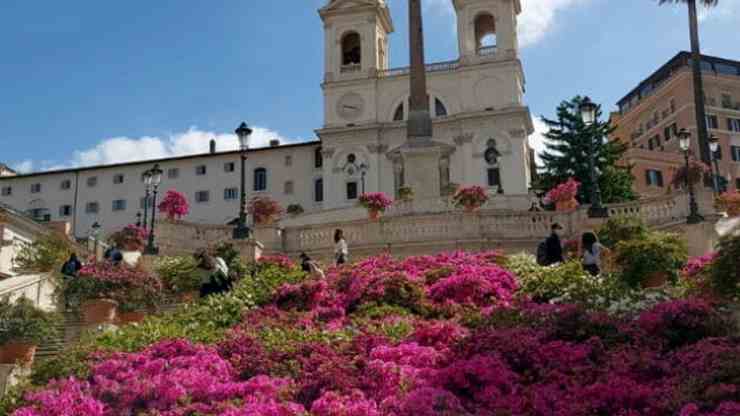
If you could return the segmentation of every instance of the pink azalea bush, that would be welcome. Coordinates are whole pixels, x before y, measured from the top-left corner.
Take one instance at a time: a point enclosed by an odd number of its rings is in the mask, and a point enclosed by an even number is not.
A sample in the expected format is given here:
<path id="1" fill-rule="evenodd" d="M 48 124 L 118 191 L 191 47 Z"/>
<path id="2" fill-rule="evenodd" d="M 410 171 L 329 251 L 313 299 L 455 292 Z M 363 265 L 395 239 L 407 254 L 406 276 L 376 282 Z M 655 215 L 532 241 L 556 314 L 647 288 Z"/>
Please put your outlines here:
<path id="1" fill-rule="evenodd" d="M 740 193 L 736 190 L 732 190 L 722 194 L 722 195 L 718 197 L 718 205 L 722 208 L 726 210 L 729 216 L 740 216 Z"/>
<path id="2" fill-rule="evenodd" d="M 262 224 L 267 222 L 282 214 L 284 210 L 279 203 L 268 196 L 257 196 L 250 200 L 247 207 L 247 212 L 253 216 L 255 223 Z"/>
<path id="3" fill-rule="evenodd" d="M 635 315 L 620 317 L 586 311 L 578 306 L 539 304 L 517 299 L 517 277 L 504 267 L 502 254 L 454 252 L 396 260 L 388 256 L 371 257 L 349 267 L 329 267 L 324 278 L 312 278 L 279 286 L 265 305 L 245 312 L 240 322 L 212 345 L 201 345 L 182 340 L 164 340 L 135 353 L 99 353 L 88 363 L 90 374 L 66 379 L 26 395 L 24 404 L 12 416 L 50 416 L 74 414 L 184 416 L 188 415 L 321 416 L 463 416 L 482 415 L 538 416 L 645 415 L 727 416 L 736 414 L 740 404 L 739 340 L 731 337 L 729 322 L 708 301 L 689 299 L 664 302 Z M 68 406 L 76 406 L 78 413 L 63 413 Z"/>
<path id="4" fill-rule="evenodd" d="M 548 203 L 565 202 L 573 200 L 577 194 L 581 184 L 573 178 L 569 178 L 566 182 L 559 185 L 552 189 L 546 194 L 545 198 L 545 202 Z"/>
<path id="5" fill-rule="evenodd" d="M 375 193 L 365 193 L 360 196 L 358 201 L 361 206 L 369 210 L 383 212 L 389 207 L 393 204 L 393 201 L 381 192 Z"/>
<path id="6" fill-rule="evenodd" d="M 701 256 L 690 258 L 686 265 L 682 271 L 682 275 L 688 278 L 694 277 L 707 270 L 708 267 L 717 259 L 718 253 L 716 252 L 712 252 Z"/>
<path id="7" fill-rule="evenodd" d="M 288 257 L 284 255 L 277 254 L 275 255 L 267 255 L 261 256 L 258 260 L 258 264 L 263 265 L 272 265 L 276 266 L 285 270 L 290 270 L 296 267 L 296 264 Z"/>
<path id="8" fill-rule="evenodd" d="M 175 190 L 168 190 L 165 195 L 164 199 L 159 203 L 158 207 L 159 211 L 163 213 L 171 220 L 178 220 L 188 215 L 190 207 L 187 199 L 185 195 Z"/>
<path id="9" fill-rule="evenodd" d="M 145 247 L 149 234 L 146 228 L 132 224 L 130 224 L 119 231 L 111 235 L 111 241 L 112 239 L 119 248 L 126 250 L 130 250 L 134 251 L 141 250 Z"/>
<path id="10" fill-rule="evenodd" d="M 461 207 L 474 208 L 478 208 L 482 206 L 487 202 L 489 198 L 486 190 L 479 186 L 472 186 L 468 187 L 463 187 L 457 190 L 453 196 L 453 200 L 456 206 Z"/>

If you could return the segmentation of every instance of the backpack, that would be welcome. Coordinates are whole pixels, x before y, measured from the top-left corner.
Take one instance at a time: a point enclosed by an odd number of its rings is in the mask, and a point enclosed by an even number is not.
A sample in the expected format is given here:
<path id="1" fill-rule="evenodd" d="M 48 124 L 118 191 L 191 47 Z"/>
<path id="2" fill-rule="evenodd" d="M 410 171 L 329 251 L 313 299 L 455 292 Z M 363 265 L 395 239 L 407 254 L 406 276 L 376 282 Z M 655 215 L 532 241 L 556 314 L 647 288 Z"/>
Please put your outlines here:
<path id="1" fill-rule="evenodd" d="M 67 261 L 62 267 L 61 271 L 63 275 L 68 276 L 75 276 L 77 271 L 75 265 L 75 263 L 71 261 Z"/>
<path id="2" fill-rule="evenodd" d="M 548 262 L 547 249 L 547 242 L 548 241 L 544 240 L 539 243 L 537 247 L 536 258 L 537 263 L 541 266 L 546 266 Z"/>

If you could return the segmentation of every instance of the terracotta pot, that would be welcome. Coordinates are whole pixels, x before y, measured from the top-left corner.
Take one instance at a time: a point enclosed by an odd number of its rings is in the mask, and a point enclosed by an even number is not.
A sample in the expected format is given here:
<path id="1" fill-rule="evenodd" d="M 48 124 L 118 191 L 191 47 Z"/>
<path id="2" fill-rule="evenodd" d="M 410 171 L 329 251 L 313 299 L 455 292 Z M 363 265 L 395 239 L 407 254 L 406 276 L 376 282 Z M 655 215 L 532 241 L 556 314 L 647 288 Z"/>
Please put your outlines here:
<path id="1" fill-rule="evenodd" d="M 381 216 L 381 212 L 379 210 L 371 209 L 369 210 L 368 211 L 369 219 L 373 221 L 377 221 L 380 217 Z"/>
<path id="2" fill-rule="evenodd" d="M 274 222 L 274 218 L 272 216 L 268 216 L 270 217 L 267 217 L 258 222 L 257 221 L 257 225 L 264 226 L 270 225 Z"/>
<path id="3" fill-rule="evenodd" d="M 473 205 L 468 205 L 464 206 L 464 211 L 467 213 L 473 213 L 477 211 L 480 207 Z"/>
<path id="4" fill-rule="evenodd" d="M 99 299 L 88 301 L 82 304 L 81 309 L 84 322 L 89 325 L 98 324 L 109 324 L 115 322 L 117 313 L 117 302 L 106 299 Z"/>
<path id="5" fill-rule="evenodd" d="M 190 291 L 186 292 L 180 293 L 178 297 L 181 302 L 185 303 L 189 303 L 194 301 L 199 298 L 201 292 L 197 291 Z"/>
<path id="6" fill-rule="evenodd" d="M 14 364 L 18 362 L 26 366 L 30 366 L 33 362 L 33 361 L 37 346 L 36 345 L 19 342 L 10 342 L 0 347 L 0 364 Z"/>
<path id="7" fill-rule="evenodd" d="M 641 285 L 643 289 L 656 288 L 664 286 L 668 280 L 668 275 L 664 272 L 656 272 L 649 275 L 642 281 Z"/>
<path id="8" fill-rule="evenodd" d="M 133 311 L 131 312 L 123 312 L 119 314 L 117 320 L 119 324 L 124 325 L 134 323 L 142 322 L 146 318 L 147 314 L 141 311 Z"/>
<path id="9" fill-rule="evenodd" d="M 556 211 L 564 212 L 565 211 L 571 211 L 577 209 L 578 205 L 578 204 L 574 197 L 573 199 L 566 201 L 556 201 L 555 206 L 556 204 Z"/>

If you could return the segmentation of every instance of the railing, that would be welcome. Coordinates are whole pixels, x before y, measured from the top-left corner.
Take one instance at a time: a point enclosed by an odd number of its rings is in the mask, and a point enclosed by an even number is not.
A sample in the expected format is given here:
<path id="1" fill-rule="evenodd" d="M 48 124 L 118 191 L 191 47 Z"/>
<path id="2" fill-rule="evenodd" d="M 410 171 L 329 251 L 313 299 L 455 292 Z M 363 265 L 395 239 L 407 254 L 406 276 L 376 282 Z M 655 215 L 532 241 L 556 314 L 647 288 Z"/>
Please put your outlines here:
<path id="1" fill-rule="evenodd" d="M 12 301 L 21 297 L 25 297 L 33 302 L 36 307 L 47 310 L 55 310 L 56 306 L 54 302 L 53 295 L 56 286 L 52 274 L 34 274 L 26 275 L 16 276 L 0 281 L 0 297 L 9 296 Z"/>
<path id="2" fill-rule="evenodd" d="M 362 69 L 360 64 L 350 64 L 348 65 L 344 65 L 340 68 L 340 72 L 343 73 L 351 73 L 358 72 Z"/>
<path id="3" fill-rule="evenodd" d="M 478 55 L 481 56 L 491 56 L 496 54 L 497 52 L 497 48 L 496 44 L 491 46 L 487 46 L 481 47 L 478 50 Z"/>
<path id="4" fill-rule="evenodd" d="M 453 71 L 459 68 L 460 64 L 458 60 L 453 60 L 455 61 L 450 61 L 428 64 L 424 67 L 427 73 L 432 72 L 446 72 Z M 382 70 L 378 72 L 378 78 L 384 78 L 398 76 L 408 75 L 410 72 L 410 67 L 402 67 L 400 68 L 394 68 L 390 69 Z"/>

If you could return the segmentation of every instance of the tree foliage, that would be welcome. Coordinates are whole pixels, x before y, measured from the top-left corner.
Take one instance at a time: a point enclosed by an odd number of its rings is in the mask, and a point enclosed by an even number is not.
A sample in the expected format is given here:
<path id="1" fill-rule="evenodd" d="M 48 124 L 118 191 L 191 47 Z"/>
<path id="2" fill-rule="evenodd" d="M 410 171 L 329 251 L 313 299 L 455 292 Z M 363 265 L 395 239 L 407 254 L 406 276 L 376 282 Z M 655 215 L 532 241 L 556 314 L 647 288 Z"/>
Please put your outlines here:
<path id="1" fill-rule="evenodd" d="M 634 180 L 629 167 L 618 166 L 617 163 L 627 149 L 625 144 L 615 141 L 605 141 L 608 136 L 616 128 L 608 121 L 599 121 L 598 117 L 602 114 L 600 106 L 597 110 L 597 122 L 588 127 L 582 120 L 578 109 L 584 97 L 577 96 L 568 101 L 564 101 L 558 106 L 556 119 L 542 118 L 550 130 L 544 135 L 547 141 L 545 150 L 540 156 L 545 166 L 539 177 L 538 187 L 545 189 L 551 189 L 573 177 L 580 181 L 582 185 L 576 198 L 582 203 L 590 203 L 590 192 L 593 187 L 590 176 L 589 159 L 589 142 L 593 141 L 596 168 L 602 196 L 602 202 L 607 203 L 623 202 L 636 199 L 637 195 L 631 188 Z"/>

